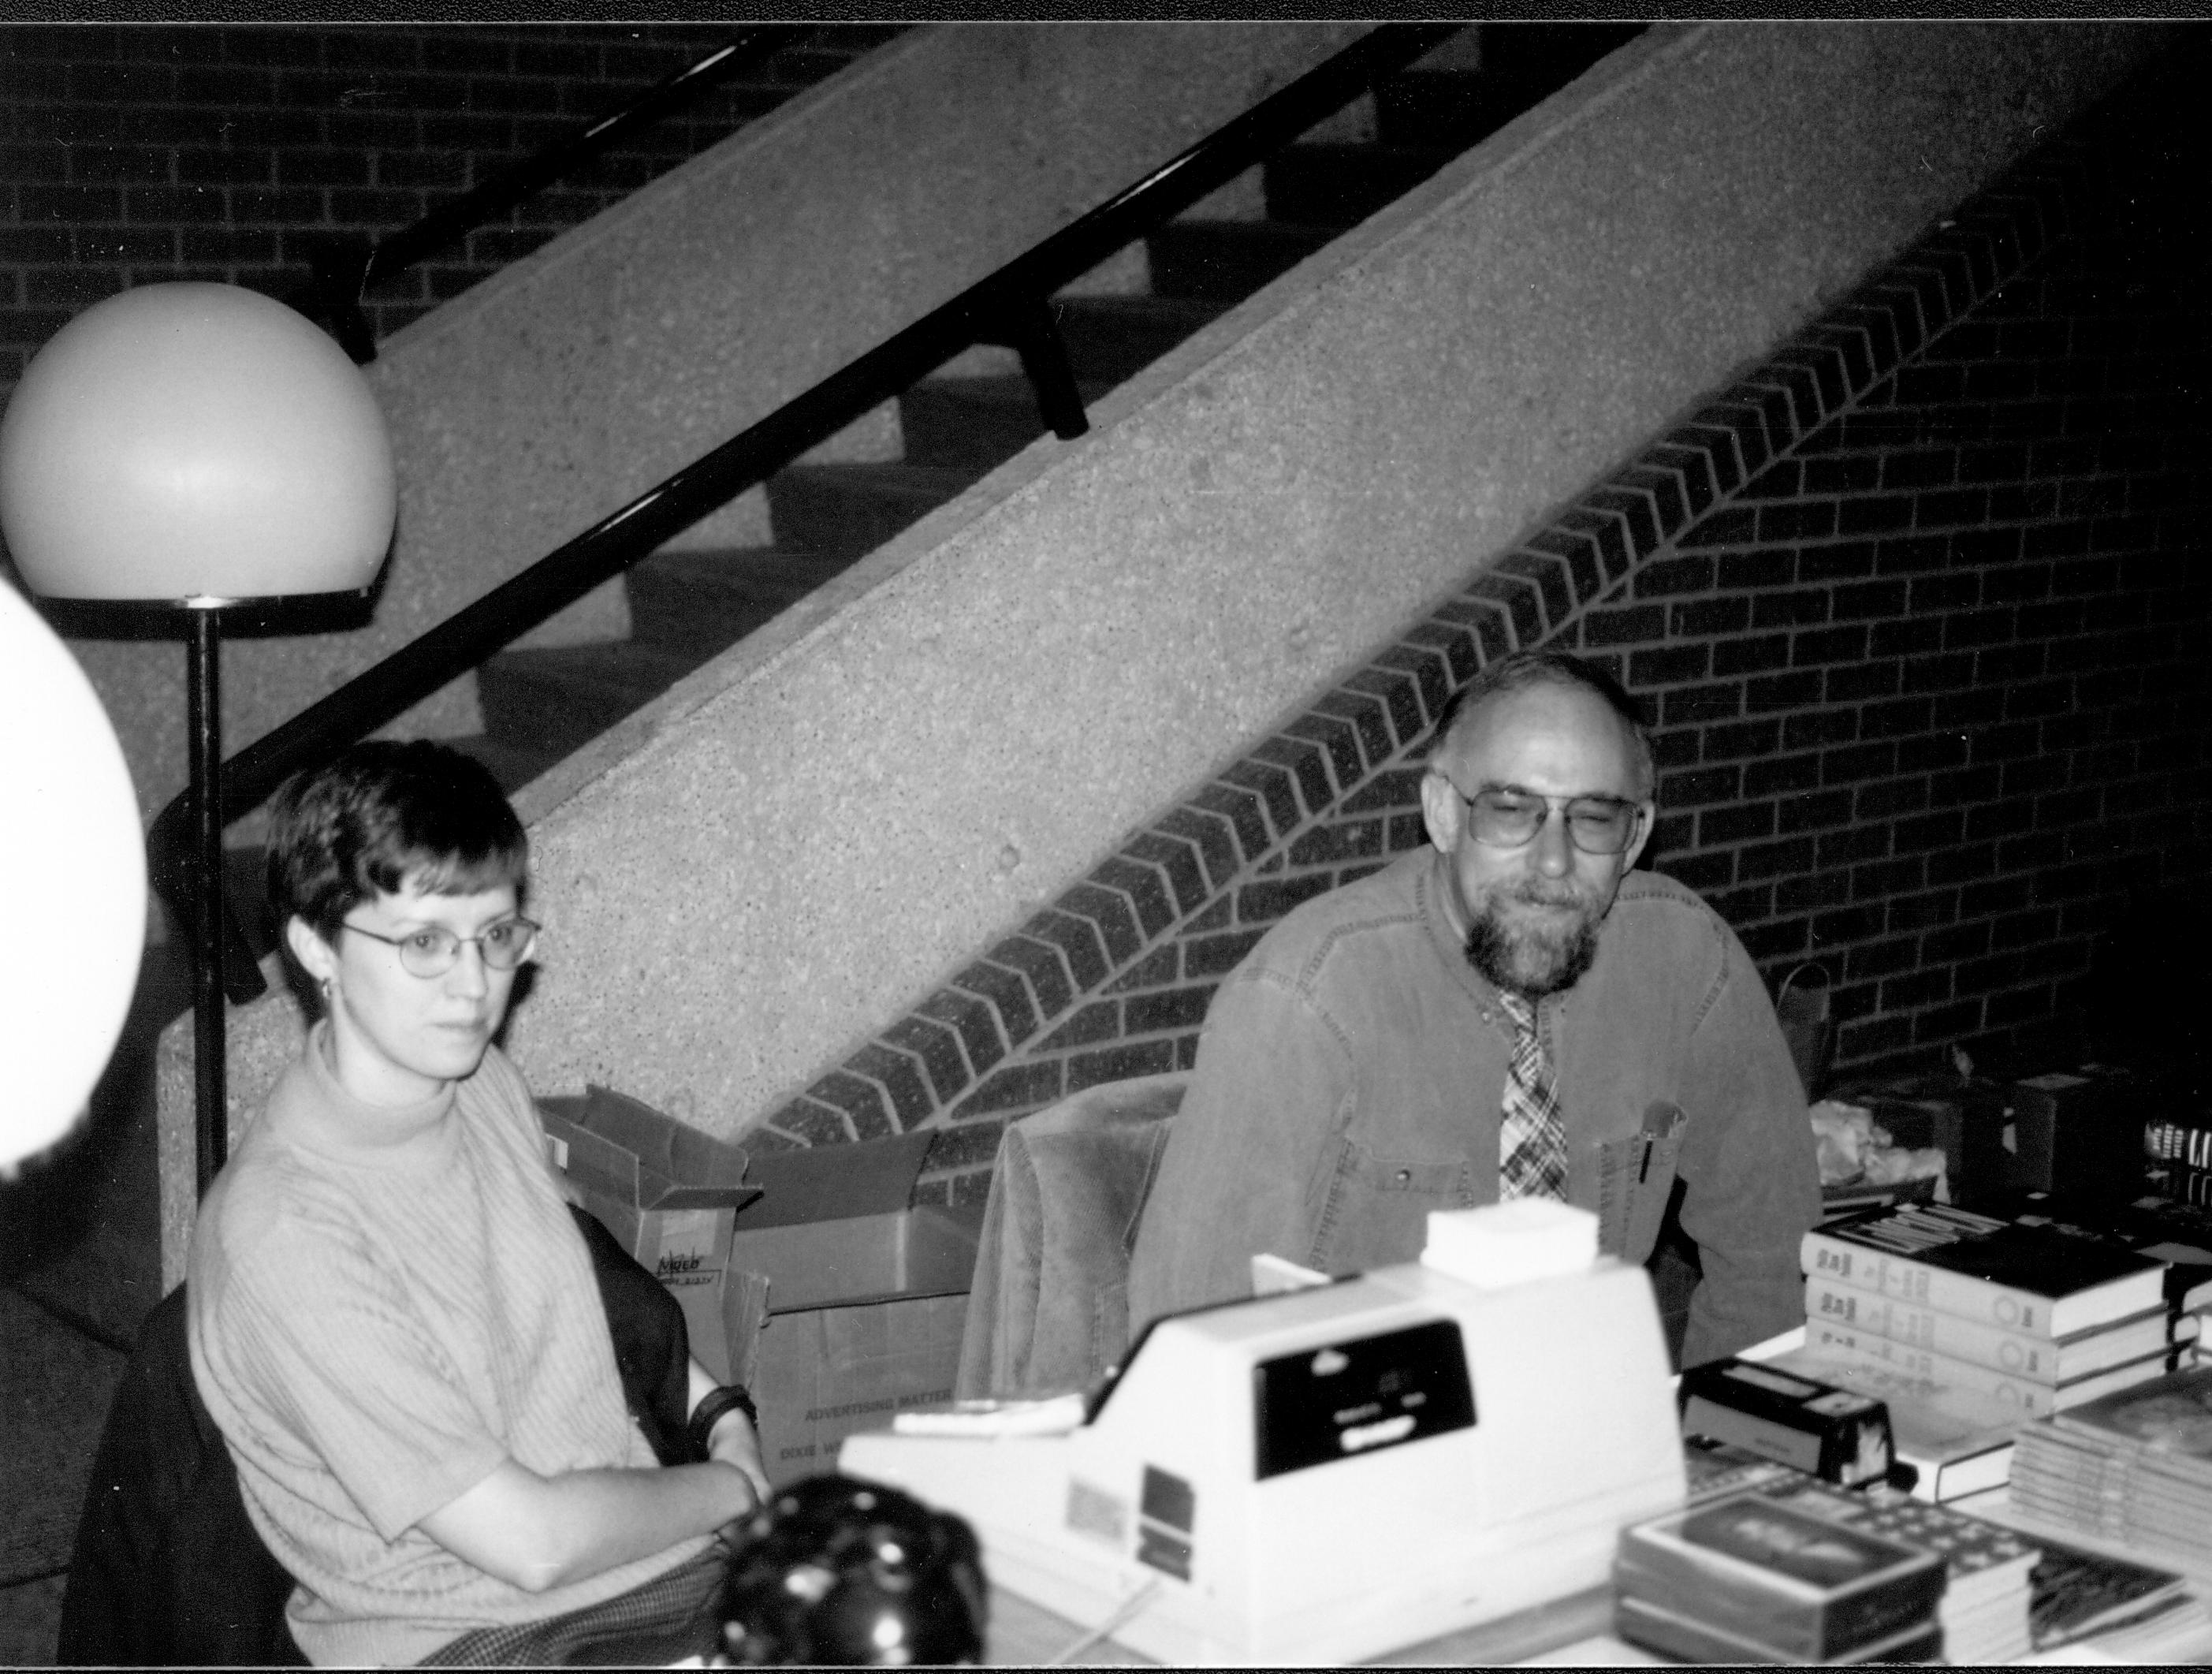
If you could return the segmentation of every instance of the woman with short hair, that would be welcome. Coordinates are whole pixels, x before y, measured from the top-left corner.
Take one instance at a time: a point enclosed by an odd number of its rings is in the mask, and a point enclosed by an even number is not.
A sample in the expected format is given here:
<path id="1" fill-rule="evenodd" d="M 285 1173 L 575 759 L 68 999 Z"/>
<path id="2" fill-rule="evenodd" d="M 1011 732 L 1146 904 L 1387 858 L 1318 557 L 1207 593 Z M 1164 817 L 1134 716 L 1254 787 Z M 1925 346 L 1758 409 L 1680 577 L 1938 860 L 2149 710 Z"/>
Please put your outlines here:
<path id="1" fill-rule="evenodd" d="M 438 744 L 368 742 L 286 785 L 272 809 L 269 895 L 288 950 L 319 993 L 322 1014 L 200 1207 L 189 1266 L 190 1345 L 194 1380 L 228 1444 L 255 1527 L 298 1583 L 286 1619 L 300 1647 L 316 1663 L 394 1664 L 545 1657 L 530 1623 L 647 1627 L 710 1605 L 723 1574 L 715 1532 L 755 1507 L 767 1491 L 747 1398 L 690 1365 L 692 1431 L 706 1462 L 661 1468 L 629 1410 L 591 1261 L 550 1163 L 526 1086 L 493 1041 L 538 928 L 524 916 L 527 842 L 512 808 L 483 766 Z"/>

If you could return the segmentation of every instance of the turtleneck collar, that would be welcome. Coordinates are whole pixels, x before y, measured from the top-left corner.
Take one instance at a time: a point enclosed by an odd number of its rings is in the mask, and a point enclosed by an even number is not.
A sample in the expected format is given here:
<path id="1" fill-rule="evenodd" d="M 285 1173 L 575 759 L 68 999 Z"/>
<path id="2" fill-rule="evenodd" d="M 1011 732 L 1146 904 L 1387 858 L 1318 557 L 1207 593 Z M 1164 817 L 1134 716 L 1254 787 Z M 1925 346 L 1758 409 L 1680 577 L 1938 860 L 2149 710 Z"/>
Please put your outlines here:
<path id="1" fill-rule="evenodd" d="M 330 1063 L 329 1022 L 324 1019 L 311 1029 L 301 1056 L 287 1071 L 271 1099 L 268 1114 L 280 1135 L 291 1142 L 323 1154 L 373 1166 L 408 1166 L 442 1158 L 450 1148 L 458 1084 L 450 1084 L 428 1099 L 401 1106 L 376 1105 L 359 1099 L 342 1087 Z"/>

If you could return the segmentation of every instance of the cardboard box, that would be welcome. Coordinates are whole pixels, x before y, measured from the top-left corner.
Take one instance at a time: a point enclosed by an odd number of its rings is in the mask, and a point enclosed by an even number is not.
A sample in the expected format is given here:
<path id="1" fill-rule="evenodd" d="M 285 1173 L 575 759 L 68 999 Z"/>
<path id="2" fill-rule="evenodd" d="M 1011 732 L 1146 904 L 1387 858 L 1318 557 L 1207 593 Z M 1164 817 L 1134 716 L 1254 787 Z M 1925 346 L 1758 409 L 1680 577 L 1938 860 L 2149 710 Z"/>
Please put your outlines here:
<path id="1" fill-rule="evenodd" d="M 2012 1083 L 2007 1184 L 2020 1189 L 2132 1196 L 2142 1189 L 2144 1164 L 2142 1129 L 2150 1088 L 2130 1070 L 2092 1064 L 2025 1078 Z"/>
<path id="2" fill-rule="evenodd" d="M 934 1133 L 926 1130 L 881 1141 L 763 1154 L 752 1158 L 749 1180 L 764 1193 L 735 1220 L 731 1265 L 768 1277 L 772 1315 L 820 1306 L 963 1293 L 970 1285 L 980 1233 L 981 1205 L 963 1209 L 911 1203 L 912 1191 Z"/>
<path id="3" fill-rule="evenodd" d="M 544 1098 L 538 1101 L 550 1154 L 580 1201 L 641 1263 L 653 1273 L 682 1305 L 693 1355 L 721 1382 L 747 1382 L 767 1289 L 764 1281 L 732 1269 L 731 1235 L 738 1210 L 763 1194 L 747 1180 L 749 1154 L 625 1096 L 592 1085 L 583 1098 Z"/>
<path id="4" fill-rule="evenodd" d="M 747 1177 L 764 1195 L 737 1216 L 731 1264 L 767 1279 L 769 1317 L 761 1337 L 753 1391 L 761 1413 L 763 1460 L 775 1485 L 834 1469 L 842 1440 L 856 1431 L 884 1427 L 897 1410 L 951 1398 L 983 1209 L 912 1204 L 913 1190 L 934 1134 L 926 1130 L 885 1140 L 757 1154 Z"/>
<path id="5" fill-rule="evenodd" d="M 835 1470 L 842 1440 L 855 1432 L 886 1427 L 898 1409 L 951 1400 L 964 1326 L 967 1296 L 955 1294 L 857 1306 L 775 1312 L 762 1332 L 752 1391 L 760 1412 L 763 1461 L 772 1483 L 779 1488 L 806 1476 Z"/>
<path id="6" fill-rule="evenodd" d="M 2006 1137 L 2010 1112 L 2009 1090 L 1990 1081 L 1963 1081 L 1955 1074 L 1932 1074 L 1896 1077 L 1855 1085 L 1832 1096 L 1869 1110 L 1875 1123 L 1891 1134 L 1894 1144 L 1913 1150 L 1934 1146 L 1945 1153 L 1947 1174 L 1954 1198 L 1963 1202 L 2006 1187 L 2012 1172 Z"/>

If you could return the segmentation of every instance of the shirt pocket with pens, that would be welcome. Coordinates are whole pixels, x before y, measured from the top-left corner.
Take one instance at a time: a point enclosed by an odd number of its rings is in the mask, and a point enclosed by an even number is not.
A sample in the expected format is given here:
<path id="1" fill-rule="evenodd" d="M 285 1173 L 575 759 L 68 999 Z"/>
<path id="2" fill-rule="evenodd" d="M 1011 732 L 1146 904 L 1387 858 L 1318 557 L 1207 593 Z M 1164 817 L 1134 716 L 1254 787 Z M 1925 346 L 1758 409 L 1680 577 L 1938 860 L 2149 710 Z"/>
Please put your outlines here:
<path id="1" fill-rule="evenodd" d="M 1668 1100 L 1654 1100 L 1646 1106 L 1638 1130 L 1603 1142 L 1599 1148 L 1599 1208 L 1601 1250 L 1632 1263 L 1641 1263 L 1650 1256 L 1656 1240 L 1674 1184 L 1685 1118 L 1681 1107 Z"/>

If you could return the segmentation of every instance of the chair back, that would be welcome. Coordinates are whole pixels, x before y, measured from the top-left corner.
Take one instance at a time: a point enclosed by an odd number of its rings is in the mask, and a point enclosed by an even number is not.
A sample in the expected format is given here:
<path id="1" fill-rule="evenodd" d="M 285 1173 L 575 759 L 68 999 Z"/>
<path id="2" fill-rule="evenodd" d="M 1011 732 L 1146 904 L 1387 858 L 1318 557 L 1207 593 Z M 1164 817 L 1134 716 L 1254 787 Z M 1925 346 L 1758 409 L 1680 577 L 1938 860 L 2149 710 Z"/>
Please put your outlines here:
<path id="1" fill-rule="evenodd" d="M 1188 1071 L 1103 1083 L 1009 1125 L 1001 1141 L 984 1220 L 954 1392 L 961 1398 L 1016 1398 L 1050 1395 L 1086 1387 L 1119 1359 L 1128 1338 L 1127 1272 L 1131 1250 L 1175 1113 L 1190 1082 Z"/>

